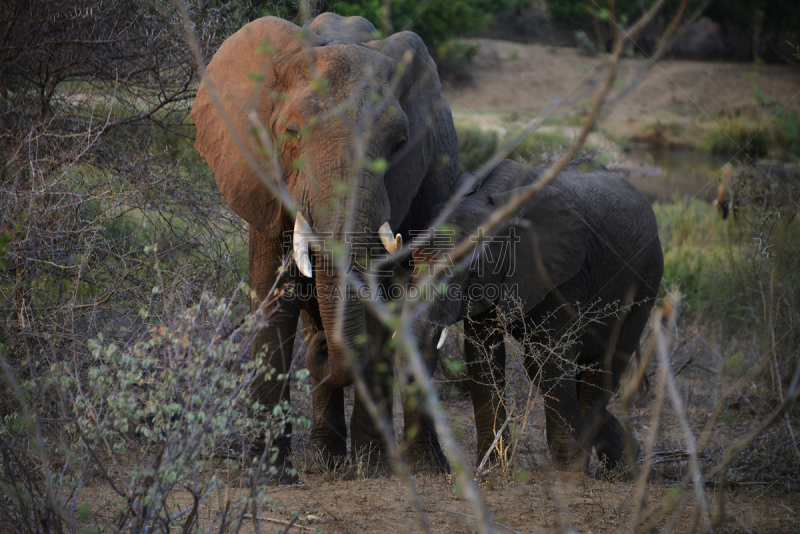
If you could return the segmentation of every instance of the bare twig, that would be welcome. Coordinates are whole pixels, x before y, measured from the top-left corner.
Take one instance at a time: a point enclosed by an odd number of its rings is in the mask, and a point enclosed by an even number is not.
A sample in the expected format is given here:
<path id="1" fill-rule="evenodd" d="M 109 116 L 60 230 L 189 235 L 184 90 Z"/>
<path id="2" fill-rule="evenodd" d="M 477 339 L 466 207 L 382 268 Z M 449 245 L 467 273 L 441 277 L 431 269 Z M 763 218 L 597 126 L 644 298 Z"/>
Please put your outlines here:
<path id="1" fill-rule="evenodd" d="M 513 415 L 509 414 L 499 430 L 497 432 L 492 443 L 479 464 L 477 470 L 479 474 L 483 473 L 484 467 L 495 448 L 510 420 L 512 420 Z"/>
<path id="2" fill-rule="evenodd" d="M 712 523 L 706 505 L 702 475 L 697 456 L 697 443 L 685 415 L 685 410 L 672 373 L 667 351 L 668 343 L 663 331 L 659 329 L 656 333 L 656 350 L 665 380 L 665 391 L 669 397 L 677 415 L 682 430 L 689 455 L 691 473 L 694 484 L 694 491 L 700 516 L 705 530 L 711 531 Z"/>

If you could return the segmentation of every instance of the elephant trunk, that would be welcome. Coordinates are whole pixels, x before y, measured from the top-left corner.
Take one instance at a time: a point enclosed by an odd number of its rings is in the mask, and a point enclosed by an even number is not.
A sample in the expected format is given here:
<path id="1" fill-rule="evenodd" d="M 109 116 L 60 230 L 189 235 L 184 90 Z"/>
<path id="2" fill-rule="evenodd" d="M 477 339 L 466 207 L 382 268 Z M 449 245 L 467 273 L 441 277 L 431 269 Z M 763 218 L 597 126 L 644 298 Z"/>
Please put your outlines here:
<path id="1" fill-rule="evenodd" d="M 351 383 L 353 371 L 363 371 L 368 354 L 365 305 L 341 274 L 340 265 L 352 265 L 354 273 L 359 271 L 360 264 L 376 242 L 383 242 L 385 247 L 397 246 L 392 238 L 389 226 L 390 205 L 381 173 L 374 173 L 361 169 L 355 193 L 349 188 L 344 190 L 336 186 L 349 183 L 353 172 L 352 164 L 357 158 L 352 154 L 347 135 L 334 135 L 342 132 L 334 126 L 327 137 L 318 141 L 321 154 L 332 154 L 334 159 L 318 158 L 316 173 L 320 183 L 332 184 L 329 188 L 323 188 L 316 203 L 309 207 L 311 222 L 325 242 L 324 250 L 314 249 L 314 275 L 321 319 L 327 342 L 327 351 L 317 351 L 306 360 L 307 367 L 316 383 L 324 382 L 328 387 L 343 387 Z M 347 261 L 337 265 L 332 252 L 343 248 L 349 250 Z M 351 204 L 351 194 L 359 195 L 353 212 L 345 211 Z M 381 241 L 377 241 L 376 232 L 380 232 Z M 375 154 L 368 159 L 378 159 Z"/>
<path id="2" fill-rule="evenodd" d="M 365 306 L 330 268 L 322 258 L 318 256 L 316 274 L 317 294 L 323 327 L 326 334 L 328 350 L 315 353 L 313 359 L 307 358 L 307 367 L 315 383 L 323 382 L 330 387 L 343 387 L 351 383 L 351 371 L 360 370 L 366 360 L 366 344 L 359 346 L 355 343 L 362 338 L 366 331 Z"/>
<path id="3" fill-rule="evenodd" d="M 315 383 L 321 383 L 334 388 L 343 387 L 352 383 L 352 371 L 363 372 L 368 356 L 368 347 L 366 341 L 366 305 L 360 300 L 356 290 L 345 279 L 333 256 L 334 244 L 326 244 L 323 250 L 315 250 L 314 275 L 321 319 L 327 342 L 327 351 L 317 351 L 306 358 L 307 367 Z M 352 228 L 360 229 L 345 236 L 345 222 L 336 218 L 322 221 L 321 226 L 327 229 L 336 243 L 349 245 L 351 251 L 345 265 L 356 267 L 361 258 L 375 241 L 375 236 L 369 229 L 378 226 L 364 209 L 354 215 Z"/>

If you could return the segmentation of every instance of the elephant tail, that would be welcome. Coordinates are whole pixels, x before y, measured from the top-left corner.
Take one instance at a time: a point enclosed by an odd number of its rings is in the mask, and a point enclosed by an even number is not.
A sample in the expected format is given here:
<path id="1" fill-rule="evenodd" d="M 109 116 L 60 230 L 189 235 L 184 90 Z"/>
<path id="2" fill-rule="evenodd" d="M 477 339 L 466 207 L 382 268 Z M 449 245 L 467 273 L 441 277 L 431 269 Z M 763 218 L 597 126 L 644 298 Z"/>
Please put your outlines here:
<path id="1" fill-rule="evenodd" d="M 648 396 L 650 391 L 650 382 L 646 372 L 642 374 L 642 379 L 639 385 L 639 393 L 645 396 Z M 642 361 L 641 342 L 638 342 L 635 349 L 635 358 L 637 367 L 642 365 Z"/>

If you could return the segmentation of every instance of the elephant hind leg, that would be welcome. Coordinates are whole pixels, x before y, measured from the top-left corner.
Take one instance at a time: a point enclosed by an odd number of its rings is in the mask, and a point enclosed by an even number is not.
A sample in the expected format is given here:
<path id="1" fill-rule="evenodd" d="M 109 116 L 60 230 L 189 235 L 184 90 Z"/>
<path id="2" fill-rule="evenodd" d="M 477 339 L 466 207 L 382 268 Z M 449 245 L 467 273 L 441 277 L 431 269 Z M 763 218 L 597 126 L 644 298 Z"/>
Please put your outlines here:
<path id="1" fill-rule="evenodd" d="M 616 385 L 618 373 L 616 369 L 614 377 L 609 377 L 610 373 L 592 369 L 584 371 L 580 374 L 579 397 L 579 403 L 581 416 L 581 442 L 589 447 L 594 446 L 603 470 L 608 473 L 630 464 L 626 459 L 626 449 L 625 436 L 621 422 L 606 408 L 614 390 L 608 389 L 610 383 Z M 630 459 L 636 459 L 636 444 L 633 443 Z"/>
<path id="2" fill-rule="evenodd" d="M 596 437 L 594 444 L 595 449 L 604 472 L 608 474 L 630 465 L 634 462 L 638 454 L 638 445 L 633 438 L 626 448 L 625 434 L 620 421 L 605 409 L 605 422 L 601 427 Z"/>
<path id="3" fill-rule="evenodd" d="M 581 428 L 578 407 L 577 387 L 575 377 L 567 376 L 562 376 L 552 380 L 541 380 L 540 387 L 545 400 L 546 434 L 550 456 L 558 470 L 574 472 L 587 472 L 591 449 L 591 445 L 587 446 L 584 440 L 580 439 Z"/>

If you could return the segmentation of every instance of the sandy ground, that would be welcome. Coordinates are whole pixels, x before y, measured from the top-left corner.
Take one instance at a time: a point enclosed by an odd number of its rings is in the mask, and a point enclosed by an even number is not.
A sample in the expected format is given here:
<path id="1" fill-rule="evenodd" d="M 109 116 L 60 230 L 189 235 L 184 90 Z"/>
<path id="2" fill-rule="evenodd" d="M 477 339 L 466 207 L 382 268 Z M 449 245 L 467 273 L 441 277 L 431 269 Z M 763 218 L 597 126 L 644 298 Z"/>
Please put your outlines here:
<path id="1" fill-rule="evenodd" d="M 638 86 L 616 105 L 602 124 L 620 137 L 630 137 L 656 121 L 685 123 L 698 119 L 713 119 L 721 113 L 734 113 L 756 106 L 753 87 L 754 82 L 766 96 L 795 111 L 800 110 L 800 66 L 775 65 L 757 66 L 753 64 L 666 60 L 655 65 Z M 514 112 L 527 117 L 536 117 L 556 100 L 562 102 L 555 114 L 575 112 L 588 98 L 597 81 L 601 59 L 580 54 L 576 49 L 531 45 L 484 39 L 468 39 L 465 43 L 479 45 L 480 49 L 470 70 L 473 82 L 456 85 L 445 82 L 443 91 L 456 116 L 506 114 Z M 614 90 L 619 90 L 635 78 L 644 60 L 627 57 L 621 60 Z"/>
<path id="2" fill-rule="evenodd" d="M 636 518 L 652 517 L 659 532 L 693 532 L 701 529 L 694 522 L 695 504 L 673 506 L 682 477 L 688 472 L 687 441 L 680 430 L 677 411 L 666 401 L 651 454 L 654 464 L 646 485 L 641 488 L 629 481 L 610 481 L 596 474 L 596 459 L 592 464 L 593 476 L 552 471 L 548 458 L 541 401 L 525 376 L 520 355 L 511 348 L 507 365 L 509 380 L 507 392 L 510 412 L 519 416 L 511 427 L 517 439 L 514 459 L 505 472 L 500 467 L 487 475 L 474 477 L 496 533 L 559 533 L 637 532 Z M 416 533 L 425 531 L 407 480 L 399 476 L 352 479 L 336 472 L 313 473 L 306 470 L 308 431 L 296 428 L 294 447 L 301 480 L 296 485 L 266 488 L 256 512 L 247 507 L 240 532 Z M 762 532 L 783 533 L 800 531 L 799 461 L 792 462 L 791 450 L 782 455 L 769 448 L 788 439 L 784 429 L 778 428 L 778 436 L 752 447 L 731 464 L 724 484 L 712 483 L 703 486 L 704 499 L 716 521 L 714 530 L 720 532 Z M 752 403 L 744 395 L 732 398 L 726 393 L 732 379 L 720 375 L 725 362 L 723 342 L 704 328 L 682 335 L 670 356 L 688 422 L 695 437 L 701 435 L 715 404 L 722 401 L 731 418 L 715 423 L 709 444 L 698 457 L 704 471 L 719 461 L 725 450 L 757 424 Z M 416 475 L 413 480 L 430 533 L 476 533 L 476 510 L 461 493 L 452 475 Z M 241 503 L 250 495 L 243 477 L 221 461 L 197 472 L 197 479 L 217 477 L 219 482 L 201 503 L 200 530 L 218 532 L 226 502 Z M 471 403 L 467 395 L 444 401 L 447 418 L 468 465 L 475 465 L 475 437 Z M 654 424 L 654 394 L 641 394 L 632 405 L 631 420 L 638 442 L 644 446 Z M 98 478 L 82 487 L 81 500 L 90 500 L 103 518 L 102 503 L 114 506 L 112 491 Z M 193 499 L 181 489 L 173 495 L 172 511 L 189 509 Z M 294 409 L 310 414 L 310 400 L 295 388 L 292 394 Z M 402 411 L 395 403 L 395 429 L 398 437 L 402 430 Z M 452 336 L 444 350 L 451 354 L 457 349 Z M 757 475 L 752 466 L 760 461 L 768 464 Z M 610 406 L 612 413 L 622 413 L 617 399 Z M 352 407 L 352 391 L 346 391 L 347 402 Z M 438 378 L 442 393 L 447 383 Z M 303 365 L 300 356 L 294 365 Z M 782 462 L 781 468 L 769 463 Z"/>

